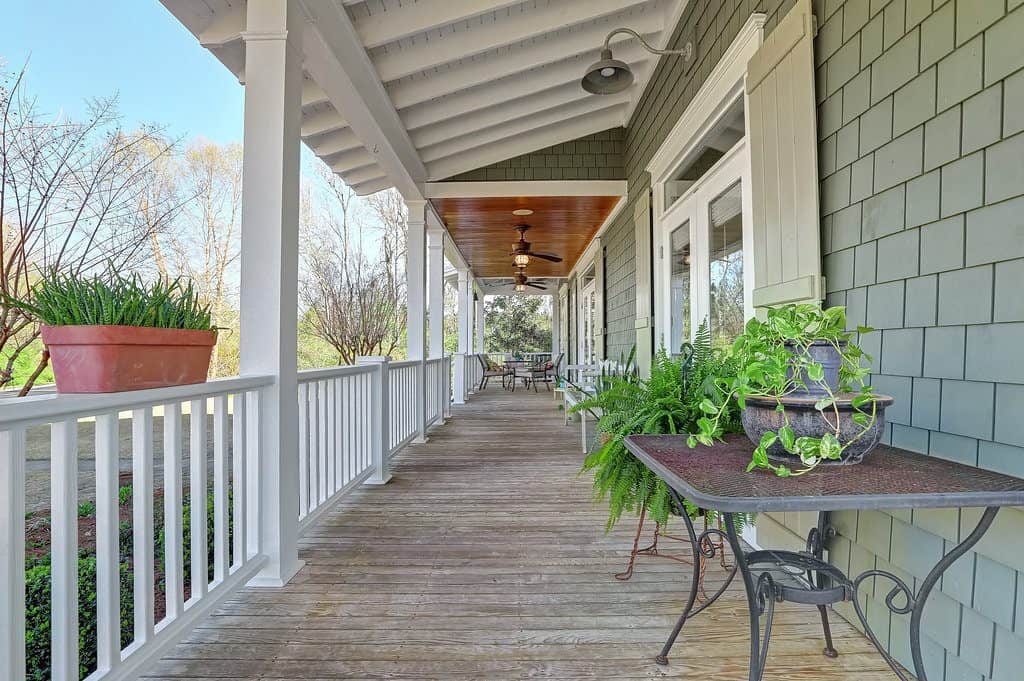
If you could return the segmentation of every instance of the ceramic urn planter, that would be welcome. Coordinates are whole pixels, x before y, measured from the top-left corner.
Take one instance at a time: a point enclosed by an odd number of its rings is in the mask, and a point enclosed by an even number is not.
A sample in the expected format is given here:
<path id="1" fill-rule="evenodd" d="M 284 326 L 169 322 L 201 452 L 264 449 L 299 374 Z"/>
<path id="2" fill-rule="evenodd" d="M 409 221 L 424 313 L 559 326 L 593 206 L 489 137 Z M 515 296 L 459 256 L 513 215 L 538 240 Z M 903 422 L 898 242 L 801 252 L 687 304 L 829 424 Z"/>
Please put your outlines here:
<path id="1" fill-rule="evenodd" d="M 42 339 L 50 354 L 58 393 L 104 393 L 138 390 L 206 382 L 212 353 L 217 337 L 216 330 L 193 330 L 120 326 L 44 326 L 42 330 Z"/>

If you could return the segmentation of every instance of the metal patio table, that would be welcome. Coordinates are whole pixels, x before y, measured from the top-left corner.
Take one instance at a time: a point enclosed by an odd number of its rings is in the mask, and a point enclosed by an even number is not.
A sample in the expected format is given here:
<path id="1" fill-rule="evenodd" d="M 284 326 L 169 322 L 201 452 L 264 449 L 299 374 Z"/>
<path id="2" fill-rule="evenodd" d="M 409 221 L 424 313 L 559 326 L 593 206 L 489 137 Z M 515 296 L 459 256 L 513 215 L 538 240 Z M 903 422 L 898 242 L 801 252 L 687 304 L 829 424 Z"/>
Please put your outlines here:
<path id="1" fill-rule="evenodd" d="M 857 598 L 858 590 L 867 579 L 885 579 L 894 584 L 884 600 L 891 612 L 910 615 L 910 645 L 917 681 L 927 681 L 921 650 L 921 619 L 927 599 L 949 566 L 981 540 L 1002 506 L 1024 506 L 1024 480 L 884 445 L 872 450 L 860 465 L 825 464 L 799 477 L 781 478 L 767 471 L 744 472 L 754 447 L 743 434 L 728 436 L 713 447 L 688 448 L 685 437 L 664 435 L 632 436 L 625 439 L 625 447 L 668 484 L 678 509 L 683 509 L 682 497 L 701 508 L 723 513 L 724 530 L 712 527 L 698 534 L 691 519 L 683 512 L 693 553 L 693 576 L 685 608 L 655 662 L 667 664 L 670 649 L 686 622 L 718 600 L 739 572 L 745 589 L 750 621 L 750 648 L 749 681 L 762 681 L 776 602 L 786 601 L 816 606 L 822 619 L 826 657 L 835 657 L 826 606 L 850 600 L 870 640 L 901 681 L 910 681 L 898 663 L 885 650 L 876 637 Z M 978 507 L 985 508 L 974 530 L 937 562 L 915 593 L 911 586 L 891 572 L 874 568 L 852 577 L 822 559 L 826 541 L 836 533 L 829 523 L 829 511 L 842 510 L 948 508 Z M 808 534 L 805 551 L 744 550 L 737 533 L 735 515 L 777 511 L 817 511 L 818 521 Z M 718 540 L 727 539 L 735 560 L 722 586 L 701 603 L 696 603 L 701 563 L 715 557 Z"/>

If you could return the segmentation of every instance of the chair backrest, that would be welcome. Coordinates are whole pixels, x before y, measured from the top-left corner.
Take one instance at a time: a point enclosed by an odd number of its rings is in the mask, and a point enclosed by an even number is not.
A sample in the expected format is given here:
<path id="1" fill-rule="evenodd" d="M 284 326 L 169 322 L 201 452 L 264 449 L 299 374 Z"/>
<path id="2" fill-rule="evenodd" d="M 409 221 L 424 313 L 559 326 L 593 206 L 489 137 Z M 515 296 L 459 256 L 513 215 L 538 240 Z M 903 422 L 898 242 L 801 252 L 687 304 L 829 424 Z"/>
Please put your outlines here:
<path id="1" fill-rule="evenodd" d="M 479 362 L 483 370 L 486 371 L 490 368 L 487 360 L 483 354 L 475 354 L 475 356 Z"/>

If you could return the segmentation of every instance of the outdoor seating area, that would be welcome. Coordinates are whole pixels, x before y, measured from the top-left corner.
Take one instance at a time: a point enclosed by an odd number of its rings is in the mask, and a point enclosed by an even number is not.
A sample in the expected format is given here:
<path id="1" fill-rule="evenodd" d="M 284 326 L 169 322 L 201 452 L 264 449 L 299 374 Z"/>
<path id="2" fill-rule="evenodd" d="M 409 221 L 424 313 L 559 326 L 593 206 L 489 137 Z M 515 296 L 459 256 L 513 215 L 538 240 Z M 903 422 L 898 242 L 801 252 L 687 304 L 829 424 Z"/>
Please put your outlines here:
<path id="1" fill-rule="evenodd" d="M 552 358 L 552 353 L 530 352 L 528 353 L 479 353 L 474 356 L 478 364 L 480 380 L 475 384 L 478 390 L 485 390 L 491 378 L 500 378 L 502 387 L 506 390 L 514 392 L 517 387 L 538 392 L 538 385 L 543 385 L 547 393 L 560 384 L 560 370 L 563 365 L 564 353 L 559 353 Z"/>

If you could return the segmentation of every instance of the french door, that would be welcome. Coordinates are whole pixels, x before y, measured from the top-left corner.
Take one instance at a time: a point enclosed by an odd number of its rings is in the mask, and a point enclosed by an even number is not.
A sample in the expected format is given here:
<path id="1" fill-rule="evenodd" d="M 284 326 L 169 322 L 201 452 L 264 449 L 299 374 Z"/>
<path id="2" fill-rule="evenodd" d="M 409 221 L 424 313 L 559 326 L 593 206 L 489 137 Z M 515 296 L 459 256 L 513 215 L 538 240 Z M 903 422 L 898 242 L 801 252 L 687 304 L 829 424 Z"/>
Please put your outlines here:
<path id="1" fill-rule="evenodd" d="M 581 364 L 593 364 L 596 360 L 595 332 L 596 328 L 595 324 L 597 300 L 596 280 L 592 279 L 582 287 L 579 300 L 579 353 L 578 357 Z"/>
<path id="2" fill-rule="evenodd" d="M 655 273 L 656 332 L 660 343 L 672 353 L 679 353 L 683 343 L 692 339 L 699 325 L 706 320 L 715 344 L 725 345 L 742 332 L 745 321 L 754 315 L 751 294 L 753 287 L 750 182 L 749 158 L 745 142 L 740 142 L 686 190 L 664 214 L 655 233 L 655 251 L 658 255 Z"/>

